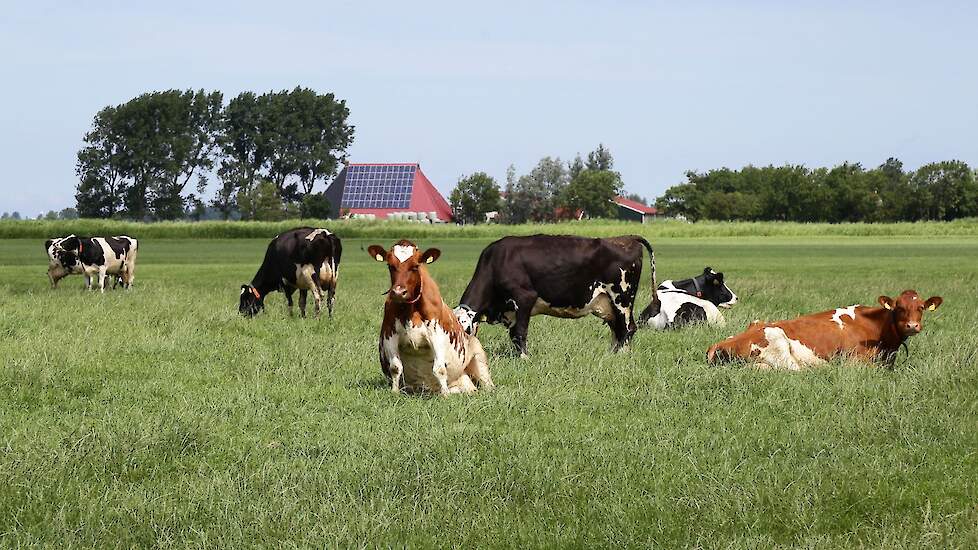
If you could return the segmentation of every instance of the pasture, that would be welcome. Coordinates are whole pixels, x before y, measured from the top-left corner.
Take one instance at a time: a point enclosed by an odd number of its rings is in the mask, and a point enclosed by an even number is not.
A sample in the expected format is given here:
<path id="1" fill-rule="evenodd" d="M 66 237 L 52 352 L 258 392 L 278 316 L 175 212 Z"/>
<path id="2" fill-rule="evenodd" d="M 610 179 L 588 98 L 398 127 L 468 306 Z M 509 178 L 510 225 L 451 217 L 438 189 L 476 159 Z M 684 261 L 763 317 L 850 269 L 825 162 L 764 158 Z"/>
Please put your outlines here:
<path id="1" fill-rule="evenodd" d="M 537 317 L 530 322 L 530 359 L 518 359 L 502 327 L 484 325 L 480 333 L 498 390 L 473 396 L 431 399 L 391 395 L 378 367 L 377 337 L 388 271 L 359 249 L 369 244 L 391 245 L 393 238 L 345 239 L 334 319 L 288 318 L 281 293 L 270 296 L 265 313 L 250 321 L 237 315 L 238 287 L 252 278 L 269 239 L 157 239 L 141 238 L 134 290 L 85 294 L 82 276 L 72 276 L 49 290 L 42 239 L 5 239 L 0 249 L 0 544 L 63 546 L 504 546 L 663 546 L 975 547 L 978 543 L 978 322 L 975 315 L 977 237 L 657 237 L 653 226 L 645 233 L 656 248 L 659 280 L 697 275 L 706 264 L 723 271 L 741 303 L 727 312 L 728 327 L 638 332 L 628 353 L 609 354 L 610 331 L 595 317 L 574 321 Z M 706 347 L 758 318 L 775 319 L 857 303 L 874 304 L 878 294 L 895 295 L 907 287 L 946 299 L 891 370 L 840 361 L 802 373 L 762 372 L 739 366 L 707 367 Z M 446 233 L 417 240 L 421 247 L 441 247 L 443 255 L 430 269 L 448 303 L 455 305 L 488 238 L 450 239 Z M 647 258 L 638 308 L 650 299 Z"/>

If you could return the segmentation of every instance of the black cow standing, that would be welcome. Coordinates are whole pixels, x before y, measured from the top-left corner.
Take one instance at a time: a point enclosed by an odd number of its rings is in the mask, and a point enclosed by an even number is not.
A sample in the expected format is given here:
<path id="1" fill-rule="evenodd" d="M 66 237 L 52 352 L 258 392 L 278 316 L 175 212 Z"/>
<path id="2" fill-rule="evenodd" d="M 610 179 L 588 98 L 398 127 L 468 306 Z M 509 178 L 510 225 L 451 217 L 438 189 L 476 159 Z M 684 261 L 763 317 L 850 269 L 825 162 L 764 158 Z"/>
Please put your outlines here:
<path id="1" fill-rule="evenodd" d="M 501 323 L 509 329 L 511 340 L 520 354 L 525 356 L 527 348 L 526 340 L 530 316 L 541 314 L 565 318 L 578 318 L 592 313 L 603 319 L 613 331 L 615 352 L 625 347 L 637 329 L 634 321 L 633 308 L 641 276 L 643 246 L 649 251 L 652 273 L 653 305 L 656 301 L 654 252 L 648 241 L 639 236 L 624 236 L 609 238 L 588 238 L 572 236 L 535 235 L 524 237 L 506 237 L 492 243 L 483 250 L 474 273 L 455 312 L 462 325 L 470 334 L 475 333 L 478 322 Z"/>
<path id="2" fill-rule="evenodd" d="M 317 318 L 321 310 L 322 290 L 327 290 L 327 306 L 330 317 L 332 317 L 342 246 L 339 238 L 328 230 L 320 228 L 302 227 L 285 232 L 275 237 L 268 246 L 263 262 L 250 285 L 241 285 L 239 311 L 250 318 L 263 309 L 265 297 L 272 292 L 281 290 L 285 293 L 290 316 L 293 308 L 293 295 L 296 289 L 300 290 L 299 304 L 301 316 L 305 317 L 307 294 L 310 290 L 314 296 Z"/>

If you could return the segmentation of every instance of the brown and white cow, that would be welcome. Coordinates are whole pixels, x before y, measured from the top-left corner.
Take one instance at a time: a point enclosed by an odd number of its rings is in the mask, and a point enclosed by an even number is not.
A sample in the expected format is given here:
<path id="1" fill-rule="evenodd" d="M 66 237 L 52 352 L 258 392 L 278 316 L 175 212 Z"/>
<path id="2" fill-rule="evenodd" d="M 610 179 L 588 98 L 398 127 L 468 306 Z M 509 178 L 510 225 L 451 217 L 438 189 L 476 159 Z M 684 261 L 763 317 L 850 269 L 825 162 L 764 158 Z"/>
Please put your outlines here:
<path id="1" fill-rule="evenodd" d="M 451 393 L 470 393 L 476 391 L 475 380 L 483 390 L 494 388 L 485 352 L 477 338 L 466 333 L 450 308 L 444 303 L 437 285 L 428 272 L 427 265 L 438 259 L 441 252 L 437 249 L 420 250 L 410 240 L 399 240 L 389 251 L 378 245 L 371 245 L 367 251 L 376 261 L 387 263 L 390 273 L 391 286 L 387 293 L 379 344 L 379 353 L 382 370 L 390 382 L 392 391 L 399 394 L 402 385 L 407 392 L 431 392 L 443 395 Z"/>
<path id="2" fill-rule="evenodd" d="M 877 299 L 882 307 L 856 305 L 771 323 L 756 321 L 740 334 L 730 337 L 711 346 L 707 353 L 708 362 L 713 363 L 740 358 L 754 362 L 763 367 L 798 370 L 803 367 L 816 365 L 838 356 L 880 361 L 887 366 L 892 366 L 899 348 L 910 337 L 921 332 L 923 310 L 936 310 L 944 300 L 937 296 L 922 300 L 915 290 L 906 290 L 895 299 L 882 295 Z"/>

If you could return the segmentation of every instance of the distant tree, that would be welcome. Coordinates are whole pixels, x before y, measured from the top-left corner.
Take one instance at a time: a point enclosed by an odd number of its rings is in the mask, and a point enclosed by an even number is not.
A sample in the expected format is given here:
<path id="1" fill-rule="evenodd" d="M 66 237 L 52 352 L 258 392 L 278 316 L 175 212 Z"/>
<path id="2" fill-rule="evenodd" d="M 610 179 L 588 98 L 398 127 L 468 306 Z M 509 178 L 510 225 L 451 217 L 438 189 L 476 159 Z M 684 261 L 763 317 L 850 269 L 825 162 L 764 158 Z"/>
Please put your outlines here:
<path id="1" fill-rule="evenodd" d="M 332 206 L 329 200 L 321 193 L 311 193 L 304 196 L 300 205 L 300 217 L 314 219 L 327 219 L 331 216 Z"/>
<path id="2" fill-rule="evenodd" d="M 21 214 L 17 211 L 15 211 L 10 214 L 10 219 L 15 220 L 21 220 Z"/>
<path id="3" fill-rule="evenodd" d="M 560 204 L 560 199 L 569 181 L 567 168 L 559 158 L 545 157 L 527 174 L 515 179 L 515 171 L 508 175 L 506 197 L 504 211 L 506 223 L 516 223 L 554 221 Z"/>
<path id="4" fill-rule="evenodd" d="M 225 129 L 221 144 L 223 158 L 219 172 L 222 182 L 223 199 L 231 196 L 231 189 L 251 186 L 260 178 L 274 183 L 283 199 L 289 202 L 300 200 L 301 196 L 312 192 L 317 182 L 326 181 L 334 176 L 346 157 L 346 150 L 353 141 L 354 127 L 347 123 L 349 112 L 344 101 L 336 99 L 333 94 L 318 94 L 312 90 L 298 87 L 291 91 L 271 92 L 258 96 L 252 92 L 244 92 L 231 100 L 225 111 Z"/>
<path id="5" fill-rule="evenodd" d="M 221 120 L 222 94 L 218 92 L 168 90 L 144 94 L 121 105 L 106 107 L 96 114 L 91 131 L 85 136 L 83 148 L 79 151 L 76 171 L 80 179 L 76 196 L 79 212 L 86 217 L 113 217 L 123 207 L 125 216 L 134 219 L 176 219 L 184 214 L 184 198 L 181 194 L 194 174 L 210 170 L 213 166 L 213 153 Z"/>
<path id="6" fill-rule="evenodd" d="M 962 217 L 978 215 L 978 184 L 975 179 L 975 173 L 962 161 L 946 161 L 923 165 L 917 169 L 909 179 L 909 184 L 913 200 L 908 212 L 912 219 L 951 220 Z"/>
<path id="7" fill-rule="evenodd" d="M 243 220 L 269 221 L 279 221 L 286 218 L 285 207 L 275 184 L 269 181 L 264 181 L 250 188 L 240 189 L 237 194 L 237 201 Z"/>
<path id="8" fill-rule="evenodd" d="M 469 176 L 461 177 L 450 195 L 450 202 L 453 214 L 456 220 L 466 223 L 477 223 L 485 221 L 485 213 L 499 210 L 501 205 L 500 196 L 500 189 L 495 180 L 484 172 L 478 172 Z"/>
<path id="9" fill-rule="evenodd" d="M 59 219 L 67 220 L 71 220 L 76 219 L 79 217 L 77 210 L 74 208 L 69 207 L 61 210 L 58 214 Z"/>
<path id="10" fill-rule="evenodd" d="M 58 218 L 58 214 L 54 210 L 50 210 L 44 215 L 44 219 L 49 220 L 57 220 Z"/>
<path id="11" fill-rule="evenodd" d="M 610 170 L 595 170 L 587 169 L 579 174 L 577 178 L 571 181 L 564 191 L 562 199 L 563 205 L 572 210 L 581 209 L 588 218 L 611 218 L 617 216 L 617 207 L 613 200 L 620 194 L 622 187 L 621 177 L 615 172 Z"/>
<path id="12" fill-rule="evenodd" d="M 614 161 L 610 151 L 602 144 L 600 144 L 595 150 L 588 154 L 586 166 L 588 170 L 598 171 L 607 170 L 612 170 L 614 166 Z"/>
<path id="13" fill-rule="evenodd" d="M 646 206 L 650 205 L 649 201 L 644 197 L 636 193 L 628 193 L 621 195 L 626 199 L 636 202 Z"/>
<path id="14" fill-rule="evenodd" d="M 568 162 L 568 176 L 570 180 L 574 180 L 582 172 L 586 169 L 583 159 L 582 160 L 581 156 L 579 152 L 572 161 Z"/>

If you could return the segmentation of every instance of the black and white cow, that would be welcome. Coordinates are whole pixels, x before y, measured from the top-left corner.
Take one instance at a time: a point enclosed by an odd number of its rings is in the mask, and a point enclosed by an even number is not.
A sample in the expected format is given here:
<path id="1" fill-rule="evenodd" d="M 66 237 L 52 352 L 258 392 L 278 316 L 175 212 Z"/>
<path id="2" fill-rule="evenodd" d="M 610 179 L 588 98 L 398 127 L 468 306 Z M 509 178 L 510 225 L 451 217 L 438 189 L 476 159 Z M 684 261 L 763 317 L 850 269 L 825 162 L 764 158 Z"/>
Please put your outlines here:
<path id="1" fill-rule="evenodd" d="M 339 238 L 326 229 L 320 228 L 302 227 L 285 232 L 275 237 L 269 244 L 262 264 L 250 284 L 242 285 L 239 303 L 239 312 L 246 316 L 254 316 L 264 308 L 264 299 L 269 293 L 280 290 L 285 293 L 290 316 L 293 308 L 293 295 L 296 289 L 300 290 L 299 304 L 301 316 L 306 316 L 307 293 L 311 291 L 315 300 L 316 316 L 321 312 L 322 290 L 326 290 L 328 313 L 332 317 L 342 248 Z"/>
<path id="2" fill-rule="evenodd" d="M 737 303 L 737 297 L 724 282 L 724 275 L 706 266 L 702 274 L 689 279 L 675 281 L 666 280 L 657 287 L 660 308 L 656 311 L 651 305 L 643 311 L 639 318 L 639 325 L 659 329 L 674 328 L 690 324 L 703 322 L 721 326 L 726 323 L 718 308 L 729 308 Z"/>
<path id="3" fill-rule="evenodd" d="M 578 318 L 591 314 L 601 317 L 612 329 L 615 351 L 625 348 L 636 330 L 633 314 L 633 308 L 641 276 L 643 246 L 649 251 L 653 290 L 655 286 L 655 268 L 653 248 L 641 236 L 624 236 L 609 238 L 589 238 L 570 236 L 536 235 L 523 237 L 506 237 L 492 243 L 483 250 L 472 278 L 454 312 L 465 330 L 471 334 L 476 333 L 478 322 L 501 323 L 509 329 L 511 339 L 520 355 L 526 355 L 529 318 L 541 314 L 565 318 Z"/>
<path id="4" fill-rule="evenodd" d="M 49 257 L 48 276 L 54 289 L 59 280 L 72 274 L 85 274 L 86 288 L 91 289 L 93 280 L 97 280 L 100 291 L 104 292 L 106 276 L 115 276 L 117 284 L 120 280 L 124 288 L 131 288 L 134 279 L 135 265 L 138 247 L 137 240 L 127 236 L 103 237 L 79 237 L 73 234 L 62 238 L 50 239 L 45 242 L 45 248 Z"/>

